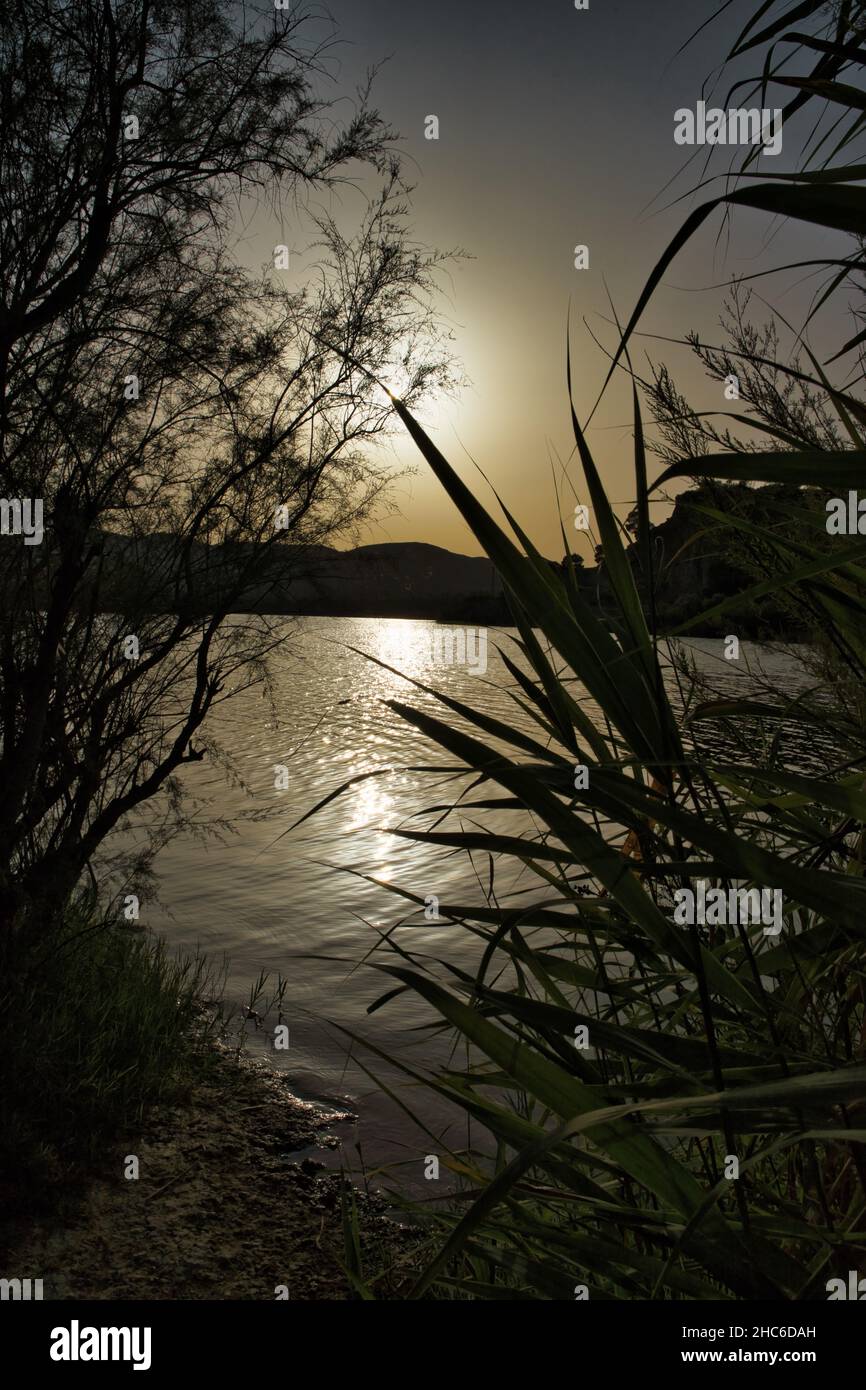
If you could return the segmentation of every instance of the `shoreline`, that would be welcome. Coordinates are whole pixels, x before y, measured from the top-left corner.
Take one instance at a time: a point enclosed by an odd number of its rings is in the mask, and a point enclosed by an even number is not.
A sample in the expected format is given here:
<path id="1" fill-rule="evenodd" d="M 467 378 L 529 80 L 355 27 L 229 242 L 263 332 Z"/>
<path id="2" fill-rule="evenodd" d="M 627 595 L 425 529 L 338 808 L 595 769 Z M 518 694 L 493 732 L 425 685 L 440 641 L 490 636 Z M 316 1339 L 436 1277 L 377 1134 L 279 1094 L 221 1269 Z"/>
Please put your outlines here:
<path id="1" fill-rule="evenodd" d="M 262 1063 L 216 1041 L 213 1067 L 179 1104 L 157 1106 L 145 1116 L 136 1134 L 119 1139 L 99 1170 L 84 1179 L 79 1197 L 67 1212 L 41 1212 L 18 1223 L 6 1267 L 24 1277 L 43 1279 L 45 1300 L 347 1300 L 355 1297 L 343 1267 L 344 1235 L 341 1197 L 351 1184 L 307 1155 L 298 1161 L 299 1152 L 339 1146 L 328 1127 L 348 1116 L 294 1096 L 285 1080 Z M 386 1216 L 384 1199 L 352 1188 L 366 1267 L 377 1271 L 377 1296 L 400 1298 L 417 1270 L 418 1233 Z M 138 1177 L 128 1177 L 132 1158 L 138 1159 Z"/>

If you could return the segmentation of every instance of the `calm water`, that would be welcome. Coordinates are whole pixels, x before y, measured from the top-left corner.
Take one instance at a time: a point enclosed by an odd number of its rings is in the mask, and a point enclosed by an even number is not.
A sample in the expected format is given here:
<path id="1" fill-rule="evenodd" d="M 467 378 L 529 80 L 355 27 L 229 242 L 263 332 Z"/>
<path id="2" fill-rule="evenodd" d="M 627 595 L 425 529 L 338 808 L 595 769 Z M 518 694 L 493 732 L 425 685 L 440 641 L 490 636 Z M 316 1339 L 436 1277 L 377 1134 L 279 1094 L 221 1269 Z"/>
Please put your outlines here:
<path id="1" fill-rule="evenodd" d="M 238 782 L 207 763 L 186 769 L 185 785 L 201 802 L 199 820 L 232 819 L 236 829 L 219 840 L 186 835 L 165 847 L 158 860 L 160 903 L 144 910 L 147 923 L 179 948 L 201 947 L 213 959 L 229 956 L 228 998 L 243 1004 L 261 970 L 287 979 L 284 1011 L 292 1042 L 286 1053 L 268 1047 L 267 1032 L 248 1025 L 251 1049 L 265 1052 L 300 1092 L 339 1101 L 361 1117 L 358 1126 L 343 1126 L 342 1136 L 350 1149 L 360 1136 L 368 1169 L 385 1162 L 406 1162 L 405 1181 L 417 1176 L 430 1144 L 351 1057 L 341 1026 L 417 1065 L 447 1056 L 447 1045 L 426 1031 L 431 1015 L 413 996 L 405 993 L 368 1018 L 366 1008 L 393 983 L 370 963 L 394 958 L 380 941 L 391 930 L 405 949 L 472 967 L 479 960 L 480 944 L 461 928 L 425 922 L 422 912 L 387 891 L 386 883 L 446 902 L 484 902 L 484 891 L 466 857 L 396 839 L 388 830 L 430 827 L 434 818 L 416 819 L 420 807 L 451 803 L 466 784 L 445 770 L 447 760 L 383 703 L 393 698 L 439 712 L 433 698 L 347 648 L 356 647 L 422 682 L 528 724 L 504 690 L 510 681 L 490 635 L 486 676 L 436 659 L 436 625 L 404 620 L 306 619 L 286 622 L 285 638 L 274 656 L 275 711 L 259 690 L 247 691 L 215 712 L 209 729 L 234 760 Z M 722 661 L 720 640 L 690 643 L 702 668 L 711 669 L 721 691 L 743 693 L 750 669 L 783 676 L 790 691 L 809 680 L 780 650 L 743 643 L 740 663 Z M 384 775 L 360 783 L 288 834 L 293 822 L 348 779 L 376 769 Z M 453 1122 L 453 1115 L 416 1090 L 406 1097 L 437 1133 Z M 497 874 L 497 893 L 538 891 L 537 880 L 517 867 L 510 878 Z M 376 1056 L 357 1048 L 357 1056 L 391 1085 L 394 1075 Z M 274 788 L 274 764 L 288 767 L 288 790 Z M 472 811 L 453 814 L 450 823 L 472 828 Z M 441 779 L 422 775 L 421 766 L 443 767 Z"/>

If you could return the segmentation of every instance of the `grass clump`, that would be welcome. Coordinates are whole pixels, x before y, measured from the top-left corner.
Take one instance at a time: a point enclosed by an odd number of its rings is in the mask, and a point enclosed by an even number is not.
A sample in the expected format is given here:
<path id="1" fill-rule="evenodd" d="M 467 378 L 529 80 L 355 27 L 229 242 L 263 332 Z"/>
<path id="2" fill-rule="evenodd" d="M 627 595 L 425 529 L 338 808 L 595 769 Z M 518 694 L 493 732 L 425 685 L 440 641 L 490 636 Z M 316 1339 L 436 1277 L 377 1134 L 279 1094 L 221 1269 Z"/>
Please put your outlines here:
<path id="1" fill-rule="evenodd" d="M 78 898 L 54 928 L 7 942 L 0 997 L 0 1056 L 4 1075 L 0 1092 L 0 1166 L 6 1198 L 51 1200 L 102 1157 L 111 1141 L 138 1122 L 149 1105 L 179 1099 L 211 1063 L 216 1019 L 201 1002 L 215 983 L 201 957 L 173 958 L 162 941 L 118 921 L 89 895 Z"/>

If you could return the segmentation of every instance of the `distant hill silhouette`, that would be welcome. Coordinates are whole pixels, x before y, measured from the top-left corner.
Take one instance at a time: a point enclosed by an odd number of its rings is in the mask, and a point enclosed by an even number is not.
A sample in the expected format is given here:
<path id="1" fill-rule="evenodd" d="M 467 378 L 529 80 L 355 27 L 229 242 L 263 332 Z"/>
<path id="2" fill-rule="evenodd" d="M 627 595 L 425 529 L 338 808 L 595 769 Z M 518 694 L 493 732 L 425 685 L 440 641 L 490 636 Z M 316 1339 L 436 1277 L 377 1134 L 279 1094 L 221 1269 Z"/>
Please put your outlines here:
<path id="1" fill-rule="evenodd" d="M 343 551 L 324 546 L 279 545 L 266 552 L 256 545 L 192 545 L 182 567 L 177 560 L 177 542 L 165 534 L 133 539 L 108 534 L 103 537 L 103 588 L 112 598 L 103 606 L 121 609 L 143 603 L 151 609 L 209 611 L 226 586 L 239 588 L 230 605 L 230 611 L 295 615 L 423 618 L 467 625 L 510 625 L 511 617 L 498 575 L 487 557 L 470 557 L 422 542 L 378 543 Z M 736 486 L 720 490 L 695 488 L 678 496 L 669 519 L 652 528 L 655 605 L 660 631 L 670 631 L 713 604 L 743 591 L 751 581 L 730 555 L 730 533 L 695 511 L 702 501 L 759 516 L 762 490 Z M 783 635 L 788 619 L 767 602 L 756 610 L 746 606 L 699 630 L 707 636 L 734 630 L 745 636 Z M 576 556 L 569 557 L 582 595 L 601 616 L 610 608 L 610 589 L 602 554 L 598 564 L 588 566 Z M 634 543 L 628 551 L 640 588 L 647 592 Z M 549 561 L 556 568 L 565 562 Z"/>
<path id="2" fill-rule="evenodd" d="M 205 612 L 226 588 L 241 584 L 230 611 L 313 616 L 370 616 L 464 620 L 468 622 L 504 622 L 510 620 L 499 578 L 489 559 L 456 554 L 437 546 L 419 542 L 371 544 L 345 551 L 323 546 L 277 545 L 268 551 L 253 545 L 192 545 L 179 582 L 176 544 L 168 535 L 131 539 L 114 535 L 104 537 L 107 590 L 120 608 L 149 594 L 149 606 L 172 611 L 194 597 L 195 606 Z"/>

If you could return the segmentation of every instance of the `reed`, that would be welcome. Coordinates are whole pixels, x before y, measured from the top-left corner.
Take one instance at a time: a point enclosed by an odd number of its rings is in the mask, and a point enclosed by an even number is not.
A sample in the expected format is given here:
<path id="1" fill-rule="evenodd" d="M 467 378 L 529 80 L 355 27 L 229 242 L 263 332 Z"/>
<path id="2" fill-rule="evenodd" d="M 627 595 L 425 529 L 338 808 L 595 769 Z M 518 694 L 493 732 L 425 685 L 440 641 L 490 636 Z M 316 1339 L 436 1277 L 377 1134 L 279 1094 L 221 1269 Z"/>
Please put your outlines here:
<path id="1" fill-rule="evenodd" d="M 515 651 L 502 653 L 513 681 L 514 722 L 436 693 L 440 714 L 395 699 L 390 707 L 474 779 L 459 808 L 477 827 L 470 832 L 436 806 L 437 828 L 395 833 L 469 855 L 488 890 L 483 904 L 439 903 L 440 918 L 479 941 L 477 971 L 419 956 L 388 936 L 396 957 L 378 965 L 390 978 L 387 997 L 411 989 L 461 1042 L 468 1061 L 427 1075 L 392 1057 L 408 1077 L 448 1098 L 488 1140 L 444 1157 L 467 1188 L 459 1204 L 423 1216 L 437 1242 L 413 1295 L 571 1299 L 584 1288 L 592 1299 L 826 1299 L 827 1281 L 863 1267 L 866 1230 L 866 1013 L 864 1009 L 866 746 L 861 686 L 866 672 L 866 542 L 857 536 L 829 547 L 815 493 L 866 487 L 866 407 L 852 390 L 834 386 L 812 353 L 808 381 L 835 409 L 851 449 L 805 449 L 750 413 L 742 422 L 767 433 L 759 448 L 683 459 L 663 472 L 655 487 L 678 477 L 790 484 L 765 526 L 708 506 L 707 523 L 765 548 L 769 567 L 750 595 L 796 600 L 807 641 L 821 634 L 825 683 L 795 700 L 782 689 L 761 698 L 703 700 L 689 681 L 688 661 L 654 629 L 648 471 L 639 388 L 632 383 L 638 564 L 630 556 L 584 432 L 572 410 L 574 433 L 612 592 L 604 622 L 584 600 L 567 567 L 559 572 L 538 554 L 507 509 L 501 525 L 475 497 L 400 400 L 394 406 L 428 464 L 502 577 L 513 613 Z M 815 137 L 804 169 L 756 181 L 747 161 L 737 185 L 693 212 L 650 276 L 610 368 L 630 372 L 628 342 L 659 281 L 679 250 L 717 208 L 747 206 L 857 235 L 851 256 L 829 261 L 825 299 L 864 267 L 866 166 L 841 162 L 862 126 L 863 95 L 840 77 L 863 66 L 863 6 L 842 3 L 822 30 L 789 32 L 827 6 L 762 7 L 731 53 L 765 52 L 758 88 L 778 82 L 785 89 L 786 119 L 818 102 L 834 107 L 832 139 Z M 783 927 L 771 936 L 761 923 L 737 921 L 727 929 L 675 920 L 675 903 L 703 882 L 712 887 L 781 890 Z M 791 767 L 779 745 L 785 729 L 819 730 L 834 754 L 821 766 Z M 538 891 L 509 904 L 496 895 L 497 874 L 508 860 L 532 874 Z M 815 62 L 810 73 L 792 75 L 791 51 Z M 839 349 L 859 354 L 866 330 Z"/>

